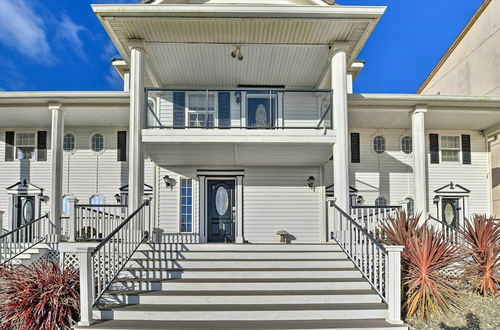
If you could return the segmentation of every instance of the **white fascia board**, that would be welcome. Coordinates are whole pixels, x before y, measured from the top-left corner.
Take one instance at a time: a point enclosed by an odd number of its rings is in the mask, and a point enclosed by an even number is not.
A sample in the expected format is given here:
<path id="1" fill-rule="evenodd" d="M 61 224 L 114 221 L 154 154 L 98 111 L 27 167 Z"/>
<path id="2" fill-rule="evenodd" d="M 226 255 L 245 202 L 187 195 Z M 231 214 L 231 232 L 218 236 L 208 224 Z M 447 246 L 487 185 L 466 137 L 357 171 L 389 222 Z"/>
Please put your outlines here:
<path id="1" fill-rule="evenodd" d="M 77 102 L 80 100 L 86 100 L 91 99 L 95 100 L 100 99 L 123 99 L 124 102 L 130 98 L 129 92 L 119 91 L 79 91 L 57 92 L 50 91 L 48 92 L 0 92 L 0 103 L 12 103 L 35 102 L 48 102 L 58 101 L 62 102 L 67 101 Z"/>
<path id="2" fill-rule="evenodd" d="M 145 5 L 138 4 L 134 5 L 91 5 L 94 11 L 99 17 L 106 18 L 118 17 L 122 18 L 129 17 L 160 17 L 187 18 L 296 18 L 300 19 L 323 18 L 356 19 L 379 19 L 386 10 L 386 6 L 281 6 L 257 5 L 251 6 L 203 5 Z"/>

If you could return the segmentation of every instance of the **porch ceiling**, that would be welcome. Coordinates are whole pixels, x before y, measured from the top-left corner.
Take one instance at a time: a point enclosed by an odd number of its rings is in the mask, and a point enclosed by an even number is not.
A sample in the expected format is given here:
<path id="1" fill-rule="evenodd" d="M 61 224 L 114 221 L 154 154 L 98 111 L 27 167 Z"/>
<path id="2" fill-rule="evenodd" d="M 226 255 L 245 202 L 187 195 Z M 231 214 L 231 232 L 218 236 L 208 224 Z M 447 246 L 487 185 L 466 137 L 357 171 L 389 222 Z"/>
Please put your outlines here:
<path id="1" fill-rule="evenodd" d="M 128 62 L 130 54 L 128 47 L 139 39 L 143 41 L 148 55 L 146 72 L 154 87 L 171 86 L 202 86 L 234 87 L 240 84 L 257 85 L 284 85 L 288 87 L 315 87 L 321 80 L 329 60 L 328 46 L 335 42 L 346 42 L 349 46 L 349 64 L 354 60 L 383 13 L 384 7 L 327 6 L 278 6 L 212 5 L 93 5 L 94 10 L 124 59 Z M 231 57 L 231 52 L 238 44 L 245 58 L 241 62 Z"/>

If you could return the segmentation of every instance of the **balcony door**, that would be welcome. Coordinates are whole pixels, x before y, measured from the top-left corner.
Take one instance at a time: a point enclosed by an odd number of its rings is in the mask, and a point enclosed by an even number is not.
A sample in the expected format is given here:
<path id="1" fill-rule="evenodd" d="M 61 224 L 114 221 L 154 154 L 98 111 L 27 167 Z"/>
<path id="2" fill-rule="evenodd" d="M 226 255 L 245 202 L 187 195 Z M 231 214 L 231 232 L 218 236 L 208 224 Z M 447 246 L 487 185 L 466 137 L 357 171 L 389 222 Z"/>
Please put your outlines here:
<path id="1" fill-rule="evenodd" d="M 251 128 L 273 128 L 276 116 L 275 112 L 276 106 L 276 94 L 270 94 L 267 92 L 263 92 L 259 93 L 247 93 L 247 126 Z"/>

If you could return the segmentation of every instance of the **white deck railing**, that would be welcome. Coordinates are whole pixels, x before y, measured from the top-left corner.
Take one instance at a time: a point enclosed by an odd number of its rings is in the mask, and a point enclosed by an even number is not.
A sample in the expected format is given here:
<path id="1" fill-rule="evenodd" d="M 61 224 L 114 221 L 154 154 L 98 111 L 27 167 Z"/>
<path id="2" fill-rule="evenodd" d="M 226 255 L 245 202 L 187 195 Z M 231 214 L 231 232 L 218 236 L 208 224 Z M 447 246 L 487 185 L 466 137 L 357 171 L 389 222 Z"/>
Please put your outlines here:
<path id="1" fill-rule="evenodd" d="M 150 223 L 150 201 L 148 199 L 117 226 L 103 241 L 99 243 L 95 249 L 84 247 L 79 251 L 80 269 L 80 290 L 81 320 L 79 325 L 84 326 L 89 326 L 92 322 L 92 307 L 99 302 L 99 300 L 130 259 L 141 243 L 142 243 L 148 238 L 147 224 Z"/>
<path id="2" fill-rule="evenodd" d="M 401 324 L 401 258 L 400 254 L 404 247 L 398 246 L 384 246 L 359 223 L 341 209 L 332 201 L 327 201 L 328 211 L 333 213 L 333 227 L 331 231 L 331 236 L 345 252 L 349 258 L 368 281 L 372 287 L 388 305 L 388 314 L 387 321 L 396 324 Z"/>
<path id="3" fill-rule="evenodd" d="M 47 227 L 48 214 L 41 217 L 11 231 L 0 234 L 0 265 L 4 264 L 8 262 L 29 249 L 44 241 L 47 236 Z"/>
<path id="4" fill-rule="evenodd" d="M 90 204 L 78 204 L 78 200 L 71 200 L 71 212 L 69 222 L 69 242 L 80 241 L 91 241 L 102 240 L 107 236 L 125 220 L 127 216 L 127 205 L 113 204 L 92 205 Z"/>
<path id="5" fill-rule="evenodd" d="M 400 206 L 351 206 L 351 218 L 359 224 L 370 233 L 375 234 L 380 228 L 381 222 L 385 221 L 390 217 L 394 217 L 398 211 L 399 211 L 403 208 Z"/>

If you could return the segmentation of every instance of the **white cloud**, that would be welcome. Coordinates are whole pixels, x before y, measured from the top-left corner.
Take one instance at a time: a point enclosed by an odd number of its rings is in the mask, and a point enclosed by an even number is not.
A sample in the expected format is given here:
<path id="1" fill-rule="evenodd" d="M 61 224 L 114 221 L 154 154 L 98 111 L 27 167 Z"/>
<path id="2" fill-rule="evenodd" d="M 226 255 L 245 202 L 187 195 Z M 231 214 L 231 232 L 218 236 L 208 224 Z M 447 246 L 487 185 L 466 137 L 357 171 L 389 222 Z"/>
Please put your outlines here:
<path id="1" fill-rule="evenodd" d="M 104 60 L 110 60 L 113 58 L 115 58 L 120 57 L 120 56 L 117 50 L 114 45 L 111 41 L 108 41 L 104 47 L 102 49 L 101 58 Z"/>
<path id="2" fill-rule="evenodd" d="M 44 23 L 42 19 L 36 15 L 33 8 L 29 6 L 27 0 L 0 0 L 0 42 L 16 50 L 22 54 L 40 63 L 52 63 L 54 60 L 51 48 L 47 40 L 47 36 Z"/>
<path id="3" fill-rule="evenodd" d="M 110 67 L 105 77 L 106 82 L 107 82 L 112 89 L 117 90 L 123 90 L 123 86 L 124 84 L 123 80 L 114 68 L 115 67 Z"/>
<path id="4" fill-rule="evenodd" d="M 67 43 L 71 47 L 80 55 L 84 56 L 83 49 L 83 43 L 80 37 L 80 32 L 87 31 L 84 27 L 77 24 L 72 21 L 67 15 L 63 15 L 59 25 L 57 37 L 63 42 Z"/>

